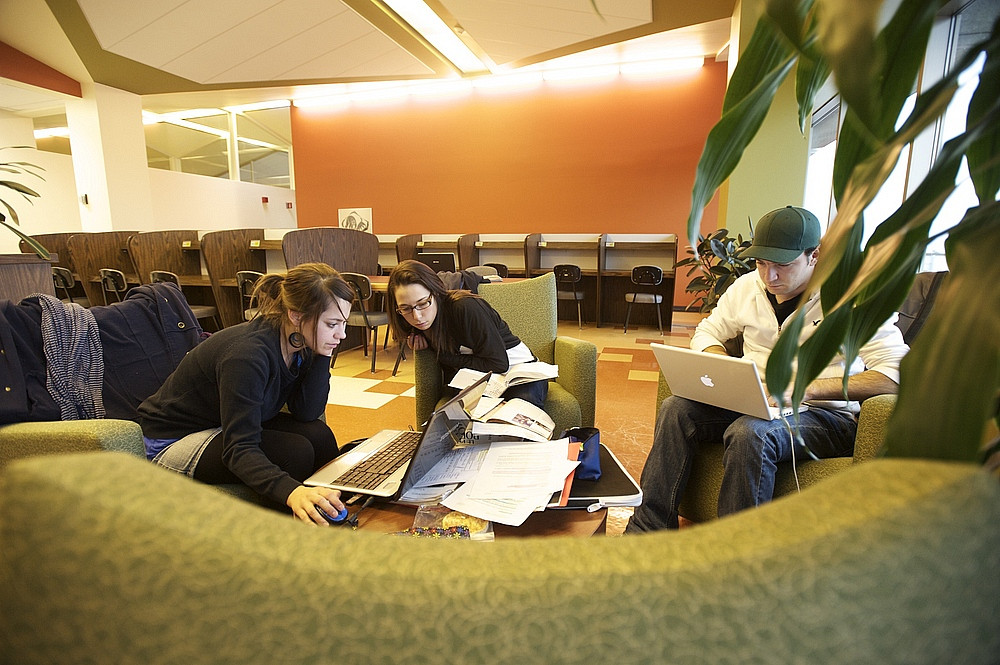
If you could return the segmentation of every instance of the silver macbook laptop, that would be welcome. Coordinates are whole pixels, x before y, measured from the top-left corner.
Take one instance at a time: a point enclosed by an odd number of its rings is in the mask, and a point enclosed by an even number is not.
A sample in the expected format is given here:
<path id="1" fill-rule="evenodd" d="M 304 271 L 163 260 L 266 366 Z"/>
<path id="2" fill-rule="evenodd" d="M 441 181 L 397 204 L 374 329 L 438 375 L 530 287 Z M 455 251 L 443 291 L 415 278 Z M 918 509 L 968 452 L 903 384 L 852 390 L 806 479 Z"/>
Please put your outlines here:
<path id="1" fill-rule="evenodd" d="M 422 432 L 394 430 L 382 430 L 346 453 L 328 463 L 304 481 L 305 485 L 326 487 L 352 493 L 395 499 L 406 492 L 428 471 L 458 444 L 463 443 L 471 420 L 466 411 L 472 409 L 485 390 L 491 374 L 487 373 L 477 381 L 464 389 L 432 413 Z"/>
<path id="2" fill-rule="evenodd" d="M 672 394 L 685 398 L 768 420 L 791 416 L 797 411 L 789 407 L 781 409 L 769 405 L 764 387 L 755 364 L 752 360 L 696 351 L 651 342 L 651 347 Z M 808 406 L 802 405 L 798 411 L 806 410 Z"/>

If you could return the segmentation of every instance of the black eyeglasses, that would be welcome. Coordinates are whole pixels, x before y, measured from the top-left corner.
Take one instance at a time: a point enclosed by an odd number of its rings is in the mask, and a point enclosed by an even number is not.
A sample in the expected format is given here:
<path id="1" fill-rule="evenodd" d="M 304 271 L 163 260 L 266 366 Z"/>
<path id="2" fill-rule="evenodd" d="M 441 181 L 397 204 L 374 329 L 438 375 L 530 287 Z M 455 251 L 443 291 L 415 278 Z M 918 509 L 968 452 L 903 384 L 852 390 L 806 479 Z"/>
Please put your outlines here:
<path id="1" fill-rule="evenodd" d="M 403 305 L 398 306 L 396 310 L 400 315 L 405 316 L 412 314 L 413 311 L 421 311 L 427 309 L 432 303 L 433 295 L 428 295 L 427 297 L 418 301 L 411 306 Z"/>

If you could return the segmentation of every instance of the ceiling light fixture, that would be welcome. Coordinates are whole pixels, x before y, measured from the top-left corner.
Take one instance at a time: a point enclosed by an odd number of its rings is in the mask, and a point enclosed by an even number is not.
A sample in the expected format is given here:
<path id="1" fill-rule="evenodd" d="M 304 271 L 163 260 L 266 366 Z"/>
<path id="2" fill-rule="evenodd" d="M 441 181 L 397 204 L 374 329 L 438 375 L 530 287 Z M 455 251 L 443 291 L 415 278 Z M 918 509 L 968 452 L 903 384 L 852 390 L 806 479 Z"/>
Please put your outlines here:
<path id="1" fill-rule="evenodd" d="M 455 33 L 442 19 L 421 0 L 382 0 L 390 9 L 407 23 L 456 67 L 464 73 L 479 73 L 489 71 L 488 67 Z"/>

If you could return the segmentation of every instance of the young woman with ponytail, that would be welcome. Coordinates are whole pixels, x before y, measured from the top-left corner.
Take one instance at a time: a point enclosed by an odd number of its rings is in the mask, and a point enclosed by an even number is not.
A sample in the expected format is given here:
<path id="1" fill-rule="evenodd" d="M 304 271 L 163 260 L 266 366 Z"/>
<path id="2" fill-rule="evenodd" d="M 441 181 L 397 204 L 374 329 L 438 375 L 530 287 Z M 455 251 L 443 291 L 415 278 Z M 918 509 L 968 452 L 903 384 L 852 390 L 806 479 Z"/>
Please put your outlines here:
<path id="1" fill-rule="evenodd" d="M 319 509 L 332 516 L 343 508 L 338 491 L 301 485 L 301 481 L 339 454 L 336 438 L 323 419 L 330 384 L 330 357 L 345 335 L 345 326 L 353 295 L 351 287 L 328 264 L 308 263 L 291 268 L 286 275 L 267 274 L 255 285 L 259 312 L 253 320 L 218 331 L 189 352 L 159 390 L 138 407 L 148 458 L 157 464 L 209 484 L 242 482 L 270 501 L 287 507 L 301 521 L 327 526 Z"/>

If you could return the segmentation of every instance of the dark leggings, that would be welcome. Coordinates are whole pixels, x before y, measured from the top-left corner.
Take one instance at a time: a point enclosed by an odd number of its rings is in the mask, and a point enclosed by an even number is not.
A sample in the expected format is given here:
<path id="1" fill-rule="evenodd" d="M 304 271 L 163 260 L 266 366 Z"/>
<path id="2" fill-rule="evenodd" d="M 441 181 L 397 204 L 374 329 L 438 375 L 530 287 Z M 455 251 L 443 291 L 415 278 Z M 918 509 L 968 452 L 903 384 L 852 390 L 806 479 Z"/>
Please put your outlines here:
<path id="1" fill-rule="evenodd" d="M 320 420 L 306 422 L 298 421 L 288 414 L 280 413 L 275 418 L 262 423 L 261 442 L 260 447 L 269 460 L 299 482 L 303 481 L 317 469 L 329 462 L 339 454 L 335 436 L 326 423 Z M 200 458 L 194 471 L 194 479 L 210 484 L 222 484 L 242 482 L 225 464 L 222 458 L 223 438 L 220 433 L 211 440 Z"/>

